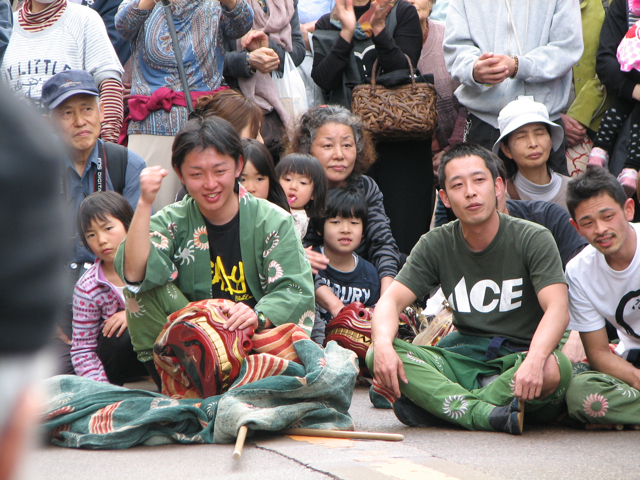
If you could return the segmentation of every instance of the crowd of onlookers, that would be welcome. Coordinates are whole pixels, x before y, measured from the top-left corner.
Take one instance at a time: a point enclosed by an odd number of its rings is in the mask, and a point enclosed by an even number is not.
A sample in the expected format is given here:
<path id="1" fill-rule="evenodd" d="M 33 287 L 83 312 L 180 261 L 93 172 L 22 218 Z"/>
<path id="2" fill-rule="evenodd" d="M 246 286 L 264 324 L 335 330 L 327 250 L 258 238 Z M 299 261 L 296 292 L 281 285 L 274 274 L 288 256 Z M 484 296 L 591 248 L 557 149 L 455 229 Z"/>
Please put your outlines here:
<path id="1" fill-rule="evenodd" d="M 75 286 L 73 313 L 56 331 L 65 371 L 122 384 L 121 373 L 106 374 L 103 364 L 116 347 L 102 345 L 114 341 L 130 351 L 123 282 L 112 267 L 118 240 L 108 258 L 85 236 L 93 215 L 102 220 L 115 215 L 126 230 L 140 197 L 140 171 L 155 164 L 169 171 L 154 200 L 155 213 L 189 193 L 180 174 L 174 174 L 175 137 L 193 117 L 221 116 L 243 137 L 244 163 L 239 181 L 253 196 L 267 199 L 291 213 L 316 277 L 315 294 L 318 314 L 313 339 L 322 342 L 324 323 L 353 300 L 373 306 L 392 281 L 420 236 L 433 224 L 440 225 L 456 217 L 435 194 L 438 165 L 443 155 L 461 141 L 478 143 L 500 155 L 508 199 L 550 202 L 564 208 L 567 177 L 585 170 L 587 163 L 610 166 L 631 197 L 635 194 L 637 171 L 634 135 L 635 73 L 633 59 L 616 57 L 617 46 L 637 17 L 634 2 L 614 1 L 605 23 L 608 1 L 547 1 L 540 8 L 522 4 L 433 0 L 374 2 L 355 0 L 350 2 L 237 0 L 214 2 L 170 1 L 171 18 L 162 3 L 149 0 L 80 2 L 28 0 L 13 4 L 1 2 L 2 81 L 49 120 L 69 152 L 60 184 L 70 210 L 79 220 L 72 228 L 67 270 Z M 405 69 L 409 60 L 421 73 L 432 73 L 437 94 L 438 125 L 431 139 L 398 142 L 374 140 L 351 109 L 351 89 L 370 77 L 375 59 L 383 72 Z M 85 214 L 84 198 L 96 191 L 113 191 L 121 194 L 133 211 L 116 215 L 96 208 Z M 528 218 L 541 215 L 546 226 L 563 225 L 564 215 L 542 202 L 526 214 L 516 203 L 508 204 L 510 213 Z M 277 83 L 304 83 L 304 108 L 292 107 L 300 98 L 283 97 Z M 558 233 L 556 237 L 565 265 L 577 245 Z M 529 139 L 541 136 L 544 129 L 551 140 L 531 159 Z M 341 230 L 326 218 L 349 218 L 349 211 L 359 220 Z M 97 288 L 111 300 L 96 306 Z"/>
<path id="2" fill-rule="evenodd" d="M 499 212 L 537 222 L 551 229 L 564 265 L 587 244 L 570 226 L 566 197 L 569 178 L 583 173 L 588 165 L 607 167 L 636 204 L 640 149 L 638 145 L 640 87 L 639 2 L 632 0 L 547 0 L 543 1 L 413 0 L 122 0 L 0 0 L 0 78 L 28 108 L 43 115 L 67 151 L 60 179 L 52 179 L 73 219 L 65 261 L 69 284 L 67 312 L 58 323 L 55 341 L 65 372 L 119 384 L 147 372 L 158 380 L 151 353 L 157 331 L 141 331 L 139 317 L 162 324 L 166 315 L 201 297 L 227 298 L 244 305 L 229 312 L 230 329 L 298 322 L 317 343 L 323 343 L 325 324 L 351 301 L 373 306 L 390 285 L 423 233 L 456 218 L 438 190 L 438 166 L 448 151 L 464 141 L 479 144 L 499 157 L 496 168 L 506 187 L 498 202 Z M 423 74 L 433 74 L 438 122 L 432 138 L 391 142 L 374 138 L 351 108 L 351 89 L 370 80 L 375 61 L 383 73 L 407 69 L 409 62 Z M 277 215 L 252 202 L 255 196 L 279 207 Z M 156 293 L 170 281 L 179 295 Z M 230 160 L 204 155 L 212 149 Z M 290 295 L 292 288 L 301 294 L 297 305 Z M 275 312 L 291 301 L 287 315 Z M 45 130 L 41 134 L 53 146 L 56 142 Z M 293 228 L 277 216 L 284 211 Z M 230 206 L 238 196 L 241 207 Z"/>

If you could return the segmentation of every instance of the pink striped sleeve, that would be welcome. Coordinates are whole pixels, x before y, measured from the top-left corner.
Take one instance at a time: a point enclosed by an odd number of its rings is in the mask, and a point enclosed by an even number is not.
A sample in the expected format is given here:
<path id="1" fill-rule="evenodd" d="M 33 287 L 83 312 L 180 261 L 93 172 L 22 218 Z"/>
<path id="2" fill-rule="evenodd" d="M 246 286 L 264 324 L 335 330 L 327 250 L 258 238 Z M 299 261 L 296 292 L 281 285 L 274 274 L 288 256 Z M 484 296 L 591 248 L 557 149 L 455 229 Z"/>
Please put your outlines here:
<path id="1" fill-rule="evenodd" d="M 104 367 L 97 354 L 98 338 L 103 321 L 100 308 L 92 297 L 92 292 L 85 291 L 76 286 L 73 298 L 73 310 L 71 360 L 77 375 L 93 379 L 99 381 L 108 382 Z M 94 290 L 100 288 L 95 285 Z"/>

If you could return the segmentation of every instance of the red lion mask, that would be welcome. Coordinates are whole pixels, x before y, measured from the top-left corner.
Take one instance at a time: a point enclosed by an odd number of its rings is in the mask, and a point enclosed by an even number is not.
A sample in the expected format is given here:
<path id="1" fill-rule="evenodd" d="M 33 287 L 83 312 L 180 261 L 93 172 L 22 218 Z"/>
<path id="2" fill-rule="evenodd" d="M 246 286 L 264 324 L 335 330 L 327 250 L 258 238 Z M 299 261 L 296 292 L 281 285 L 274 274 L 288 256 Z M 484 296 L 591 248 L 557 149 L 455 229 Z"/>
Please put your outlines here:
<path id="1" fill-rule="evenodd" d="M 345 307 L 332 319 L 326 324 L 324 347 L 331 340 L 335 341 L 343 347 L 356 353 L 360 364 L 360 372 L 362 376 L 372 378 L 371 374 L 366 366 L 365 361 L 366 354 L 368 349 L 371 344 L 371 313 L 361 302 L 353 302 Z"/>
<path id="2" fill-rule="evenodd" d="M 244 359 L 253 348 L 252 340 L 253 328 L 230 331 L 222 328 L 227 319 L 220 307 L 224 305 L 235 305 L 230 300 L 211 299 L 190 303 L 182 309 L 170 315 L 154 347 L 154 358 L 162 379 L 163 393 L 173 396 L 206 398 L 224 393 L 238 376 Z"/>

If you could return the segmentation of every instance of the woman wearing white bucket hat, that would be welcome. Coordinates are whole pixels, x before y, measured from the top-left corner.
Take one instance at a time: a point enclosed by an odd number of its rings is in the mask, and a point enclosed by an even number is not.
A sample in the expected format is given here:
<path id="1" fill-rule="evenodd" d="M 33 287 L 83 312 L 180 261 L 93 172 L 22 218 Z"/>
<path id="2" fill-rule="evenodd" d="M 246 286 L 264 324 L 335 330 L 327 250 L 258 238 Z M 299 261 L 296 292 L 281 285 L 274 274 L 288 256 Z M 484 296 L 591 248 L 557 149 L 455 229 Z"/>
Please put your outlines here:
<path id="1" fill-rule="evenodd" d="M 517 200 L 542 200 L 555 203 L 566 209 L 565 191 L 569 178 L 552 171 L 547 164 L 551 152 L 557 150 L 562 144 L 564 133 L 562 127 L 550 121 L 547 109 L 543 104 L 529 100 L 517 100 L 511 102 L 502 109 L 498 117 L 500 136 L 493 148 L 493 152 L 497 154 L 502 150 L 508 175 L 507 192 L 511 198 Z"/>

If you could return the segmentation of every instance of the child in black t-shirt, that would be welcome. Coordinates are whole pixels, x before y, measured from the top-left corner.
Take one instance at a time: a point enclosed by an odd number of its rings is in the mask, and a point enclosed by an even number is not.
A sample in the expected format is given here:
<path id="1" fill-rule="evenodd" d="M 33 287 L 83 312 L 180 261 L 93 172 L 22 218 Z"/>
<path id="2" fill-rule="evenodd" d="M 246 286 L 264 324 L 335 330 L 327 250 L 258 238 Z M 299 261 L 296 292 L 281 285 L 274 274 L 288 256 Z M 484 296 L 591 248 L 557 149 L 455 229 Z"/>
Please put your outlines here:
<path id="1" fill-rule="evenodd" d="M 329 264 L 325 270 L 320 270 L 315 277 L 316 298 L 324 298 L 324 305 L 347 305 L 353 302 L 360 302 L 369 307 L 374 307 L 380 297 L 380 283 L 377 270 L 372 264 L 357 255 L 355 251 L 359 245 L 367 225 L 368 212 L 365 200 L 356 188 L 334 188 L 328 192 L 325 215 L 321 218 L 313 218 L 313 226 L 323 238 L 323 246 L 314 248 L 329 258 Z M 312 333 L 312 339 L 321 345 L 324 341 L 326 324 L 336 313 L 335 309 L 326 309 L 317 302 L 316 307 L 318 311 Z M 320 289 L 324 289 L 323 295 L 318 293 Z"/>

